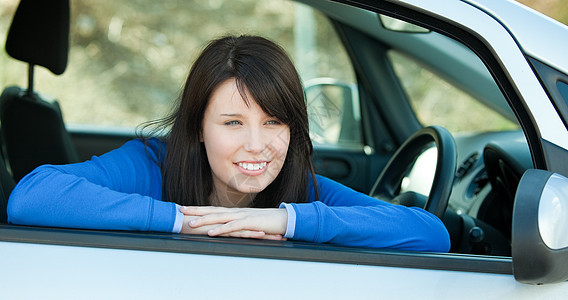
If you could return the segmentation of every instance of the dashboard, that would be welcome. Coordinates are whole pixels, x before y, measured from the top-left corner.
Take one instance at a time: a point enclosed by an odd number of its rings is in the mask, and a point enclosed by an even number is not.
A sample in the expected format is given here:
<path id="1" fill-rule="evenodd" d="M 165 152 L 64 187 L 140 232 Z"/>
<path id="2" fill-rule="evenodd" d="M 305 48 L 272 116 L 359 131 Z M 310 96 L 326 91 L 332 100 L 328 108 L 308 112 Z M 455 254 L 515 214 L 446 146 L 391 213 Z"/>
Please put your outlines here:
<path id="1" fill-rule="evenodd" d="M 493 132 L 455 137 L 458 153 L 458 163 L 455 182 L 449 202 L 449 210 L 455 212 L 463 221 L 459 247 L 456 252 L 472 252 L 480 254 L 503 255 L 510 255 L 510 248 L 512 217 L 514 197 L 519 182 L 525 170 L 533 167 L 531 155 L 525 138 L 522 131 Z"/>
<path id="2" fill-rule="evenodd" d="M 531 155 L 525 138 L 522 131 L 512 131 L 492 132 L 469 134 L 461 134 L 454 137 L 457 149 L 458 163 L 452 190 L 448 204 L 448 208 L 443 220 L 450 233 L 452 244 L 451 252 L 491 255 L 511 256 L 510 249 L 512 214 L 514 198 L 517 186 L 525 170 L 533 167 Z M 422 154 L 416 161 L 409 174 L 403 181 L 401 191 L 411 190 L 421 194 L 427 194 L 435 166 L 435 154 L 429 149 Z"/>

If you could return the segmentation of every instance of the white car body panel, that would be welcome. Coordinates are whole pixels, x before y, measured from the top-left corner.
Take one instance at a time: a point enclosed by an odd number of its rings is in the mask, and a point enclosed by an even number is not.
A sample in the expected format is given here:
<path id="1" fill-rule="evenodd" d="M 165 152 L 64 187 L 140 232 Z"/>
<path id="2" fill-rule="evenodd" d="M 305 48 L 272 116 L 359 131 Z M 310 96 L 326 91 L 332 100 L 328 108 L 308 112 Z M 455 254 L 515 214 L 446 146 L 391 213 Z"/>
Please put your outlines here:
<path id="1" fill-rule="evenodd" d="M 505 25 L 521 46 L 524 52 L 546 63 L 554 65 L 556 69 L 568 74 L 568 59 L 566 59 L 566 49 L 568 49 L 568 40 L 557 37 L 568 35 L 568 29 L 566 25 L 562 24 L 557 21 L 518 3 L 514 1 L 471 0 L 465 0 L 493 15 L 497 20 Z M 541 17 L 547 19 L 548 22 L 539 21 Z M 549 42 L 554 40 L 554 44 Z"/>
<path id="2" fill-rule="evenodd" d="M 296 261 L 156 252 L 0 242 L 0 263 L 3 267 L 0 277 L 0 289 L 4 299 L 126 299 L 166 299 L 177 298 L 228 299 L 457 299 L 535 299 L 541 297 L 549 299 L 559 299 L 566 295 L 568 284 L 534 286 L 517 283 L 511 275 L 444 271 Z M 10 253 L 20 253 L 16 258 Z"/>

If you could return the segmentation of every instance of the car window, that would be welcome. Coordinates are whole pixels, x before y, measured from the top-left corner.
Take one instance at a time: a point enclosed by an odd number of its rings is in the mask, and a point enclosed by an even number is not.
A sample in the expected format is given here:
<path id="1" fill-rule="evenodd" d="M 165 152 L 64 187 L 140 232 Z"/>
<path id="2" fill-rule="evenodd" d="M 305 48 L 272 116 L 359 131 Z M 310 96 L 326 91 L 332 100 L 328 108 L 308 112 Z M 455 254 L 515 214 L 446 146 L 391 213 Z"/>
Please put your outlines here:
<path id="1" fill-rule="evenodd" d="M 358 112 L 356 93 L 353 68 L 330 22 L 320 13 L 305 5 L 280 0 L 258 1 L 251 0 L 194 2 L 190 1 L 160 2 L 148 1 L 134 5 L 126 0 L 103 2 L 86 0 L 73 2 L 71 6 L 70 55 L 67 70 L 62 76 L 55 76 L 42 67 L 36 67 L 35 91 L 57 99 L 61 106 L 66 124 L 80 124 L 134 127 L 143 122 L 164 116 L 178 95 L 190 65 L 207 41 L 225 34 L 257 34 L 270 38 L 283 46 L 292 58 L 307 87 L 309 112 L 314 142 L 336 144 L 360 141 Z M 27 66 L 10 58 L 3 52 L 0 59 L 9 71 L 0 80 L 1 86 L 14 85 L 27 86 L 26 78 Z M 2 28 L 8 28 L 16 3 L 0 3 Z M 331 128 L 325 135 L 321 128 Z M 5 40 L 4 31 L 0 39 Z"/>
<path id="2" fill-rule="evenodd" d="M 519 125 L 515 122 L 508 119 L 484 105 L 465 92 L 412 59 L 395 50 L 391 50 L 388 54 L 396 74 L 403 86 L 418 119 L 424 126 L 437 125 L 445 127 L 454 134 L 464 132 L 476 132 L 499 131 L 518 129 Z"/>
<path id="3" fill-rule="evenodd" d="M 557 84 L 558 89 L 560 92 L 560 93 L 564 99 L 567 104 L 568 104 L 568 84 L 564 83 L 565 82 L 558 81 Z"/>

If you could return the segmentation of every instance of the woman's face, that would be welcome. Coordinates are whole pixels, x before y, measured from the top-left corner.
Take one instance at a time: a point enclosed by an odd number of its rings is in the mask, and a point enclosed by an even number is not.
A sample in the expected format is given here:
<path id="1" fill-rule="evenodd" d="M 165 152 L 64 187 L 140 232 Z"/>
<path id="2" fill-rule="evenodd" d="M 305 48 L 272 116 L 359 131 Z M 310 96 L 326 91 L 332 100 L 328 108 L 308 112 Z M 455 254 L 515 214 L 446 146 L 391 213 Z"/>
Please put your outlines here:
<path id="1" fill-rule="evenodd" d="M 277 119 L 266 114 L 247 91 L 248 106 L 240 95 L 234 79 L 229 79 L 220 84 L 213 93 L 205 112 L 203 122 L 202 141 L 205 147 L 212 174 L 214 186 L 214 204 L 232 207 L 241 207 L 248 206 L 256 194 L 266 188 L 277 176 L 281 170 L 285 160 L 290 140 L 290 131 L 289 126 L 282 123 Z"/>

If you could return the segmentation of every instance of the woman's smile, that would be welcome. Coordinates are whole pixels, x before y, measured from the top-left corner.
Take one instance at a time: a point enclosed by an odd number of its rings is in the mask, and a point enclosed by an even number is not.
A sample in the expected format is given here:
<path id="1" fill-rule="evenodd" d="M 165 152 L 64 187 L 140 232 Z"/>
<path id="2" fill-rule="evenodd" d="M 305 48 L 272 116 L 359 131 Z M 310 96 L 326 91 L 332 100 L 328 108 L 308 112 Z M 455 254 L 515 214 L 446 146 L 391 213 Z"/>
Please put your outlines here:
<path id="1" fill-rule="evenodd" d="M 240 162 L 236 163 L 237 166 L 247 171 L 262 171 L 258 173 L 261 174 L 265 170 L 268 163 L 269 162 L 263 161 L 265 162 Z"/>

